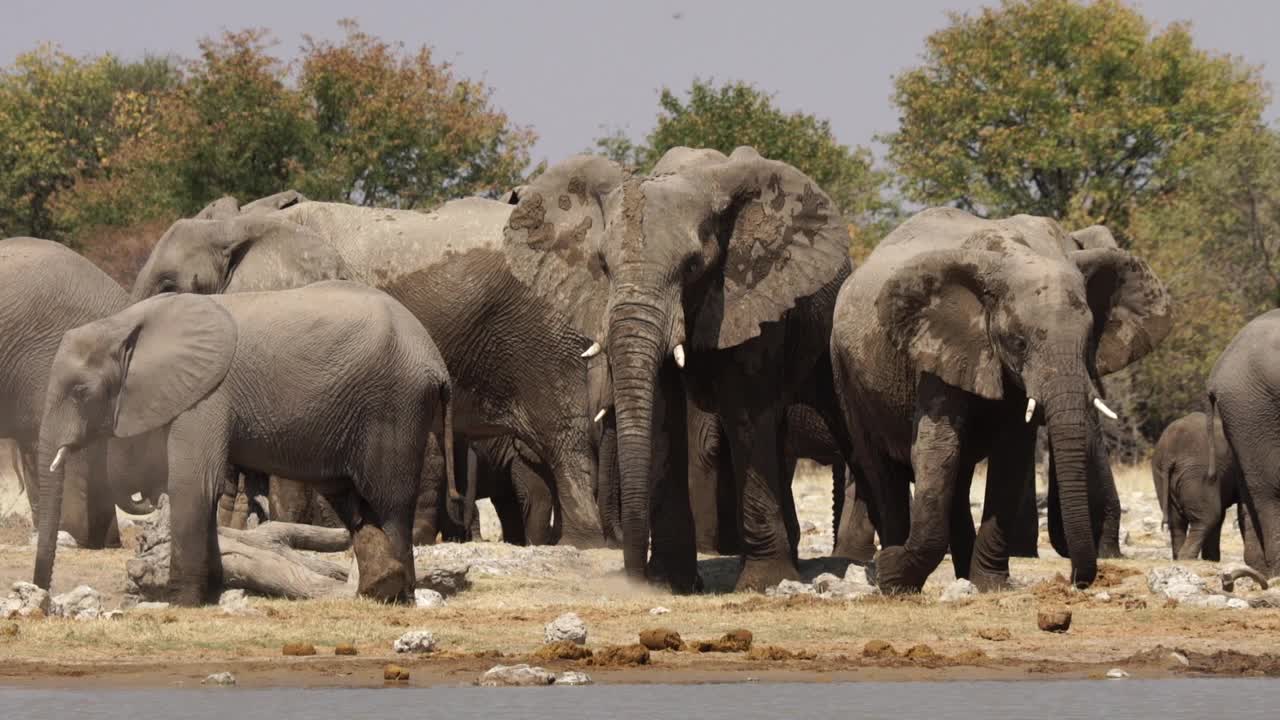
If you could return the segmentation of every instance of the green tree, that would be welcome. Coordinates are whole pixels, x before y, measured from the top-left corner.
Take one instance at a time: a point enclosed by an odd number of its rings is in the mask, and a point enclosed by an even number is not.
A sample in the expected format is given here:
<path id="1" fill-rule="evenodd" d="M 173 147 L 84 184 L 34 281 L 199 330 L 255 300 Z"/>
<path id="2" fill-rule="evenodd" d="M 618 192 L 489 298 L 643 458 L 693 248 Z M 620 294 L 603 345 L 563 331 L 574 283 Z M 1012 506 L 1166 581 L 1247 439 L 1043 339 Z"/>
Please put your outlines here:
<path id="1" fill-rule="evenodd" d="M 1220 136 L 1238 126 L 1256 125 L 1267 98 L 1256 71 L 1233 59 L 1194 48 L 1186 24 L 1173 24 L 1156 33 L 1137 11 L 1115 0 L 1083 4 L 1073 0 L 1005 0 L 999 7 L 986 9 L 976 16 L 953 14 L 950 26 L 929 36 L 922 65 L 896 78 L 893 101 L 902 116 L 899 130 L 885 137 L 908 198 L 925 204 L 952 204 L 986 215 L 999 216 L 1022 212 L 1053 216 L 1074 225 L 1106 223 L 1127 243 L 1132 209 L 1174 191 L 1190 166 L 1206 156 Z"/>
<path id="2" fill-rule="evenodd" d="M 311 196 L 375 206 L 428 207 L 453 197 L 478 194 L 496 195 L 519 183 L 529 163 L 529 150 L 536 137 L 530 130 L 513 125 L 504 114 L 491 107 L 491 91 L 481 83 L 455 77 L 448 63 L 435 63 L 427 46 L 407 54 L 402 45 L 388 44 L 361 31 L 353 21 L 343 22 L 347 37 L 340 44 L 308 38 L 303 49 L 300 89 L 313 112 L 318 144 L 316 161 L 306 169 L 302 188 Z"/>
<path id="3" fill-rule="evenodd" d="M 57 196 L 83 179 L 99 177 L 109 171 L 110 157 L 121 146 L 145 130 L 152 107 L 151 97 L 176 83 L 176 73 L 170 62 L 158 57 L 127 64 L 110 55 L 84 60 L 74 58 L 49 45 L 19 56 L 13 65 L 0 72 L 0 232 L 3 236 L 24 235 L 61 239 L 69 228 L 57 218 L 55 208 Z"/>
<path id="4" fill-rule="evenodd" d="M 683 99 L 667 88 L 660 94 L 658 123 L 642 145 L 634 145 L 621 131 L 595 140 L 595 151 L 643 171 L 652 167 L 669 148 L 684 146 L 715 149 L 727 154 L 739 146 L 749 145 L 768 158 L 788 162 L 816 180 L 851 222 L 856 246 L 870 247 L 883 233 L 894 214 L 892 206 L 881 196 L 887 175 L 873 168 L 870 151 L 841 144 L 833 134 L 828 121 L 800 112 L 786 113 L 775 106 L 772 96 L 749 84 L 736 81 L 718 86 L 696 79 Z"/>

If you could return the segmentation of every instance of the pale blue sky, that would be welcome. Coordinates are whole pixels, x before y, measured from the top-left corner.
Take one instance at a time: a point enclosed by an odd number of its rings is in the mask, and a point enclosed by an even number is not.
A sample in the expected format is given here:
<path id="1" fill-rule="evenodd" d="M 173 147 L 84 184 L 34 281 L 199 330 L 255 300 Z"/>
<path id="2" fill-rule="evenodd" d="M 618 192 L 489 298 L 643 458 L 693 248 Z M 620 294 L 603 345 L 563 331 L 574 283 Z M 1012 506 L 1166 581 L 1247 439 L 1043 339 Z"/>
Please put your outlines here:
<path id="1" fill-rule="evenodd" d="M 225 28 L 266 27 L 274 30 L 282 55 L 292 56 L 305 32 L 319 37 L 339 37 L 338 18 L 353 17 L 372 34 L 414 47 L 427 43 L 468 77 L 482 78 L 493 87 L 495 103 L 519 123 L 533 126 L 541 136 L 534 157 L 554 160 L 584 149 L 607 128 L 621 128 L 638 138 L 652 128 L 660 87 L 687 88 L 693 77 L 750 81 L 772 92 L 783 109 L 800 109 L 829 119 L 842 143 L 868 145 L 876 133 L 893 130 L 897 118 L 889 102 L 892 76 L 918 61 L 925 36 L 946 23 L 946 10 L 972 10 L 988 3 L 953 0 L 830 2 L 735 0 L 662 0 L 629 4 L 567 0 L 452 2 L 365 0 L 359 2 L 231 0 L 197 3 L 135 0 L 0 0 L 5 9 L 0 27 L 0 63 L 43 41 L 55 41 L 74 54 L 112 52 L 131 59 L 147 52 L 193 56 L 197 40 Z M 1136 3 L 1154 23 L 1190 20 L 1199 46 L 1237 55 L 1265 67 L 1265 76 L 1274 86 L 1280 78 L 1280 3 L 1257 0 L 1142 0 Z"/>

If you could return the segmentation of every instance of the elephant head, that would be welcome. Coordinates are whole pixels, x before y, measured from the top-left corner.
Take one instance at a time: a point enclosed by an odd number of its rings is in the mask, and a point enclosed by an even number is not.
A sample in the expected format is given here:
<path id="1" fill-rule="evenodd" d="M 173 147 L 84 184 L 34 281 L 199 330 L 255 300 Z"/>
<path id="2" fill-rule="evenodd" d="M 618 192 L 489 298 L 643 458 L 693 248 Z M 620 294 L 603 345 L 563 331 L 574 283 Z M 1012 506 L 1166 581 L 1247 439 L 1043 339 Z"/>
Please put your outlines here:
<path id="1" fill-rule="evenodd" d="M 737 347 L 761 334 L 761 324 L 779 320 L 800 299 L 814 293 L 848 267 L 848 235 L 844 220 L 819 186 L 791 165 L 765 159 L 745 146 L 727 157 L 717 151 L 676 148 L 665 154 L 649 177 L 627 176 L 618 165 L 599 157 L 577 156 L 551 168 L 523 188 L 505 231 L 505 245 L 513 273 L 571 317 L 579 330 L 608 349 L 612 374 L 621 478 L 621 519 L 626 569 L 631 577 L 643 576 L 648 549 L 650 472 L 655 393 L 660 368 L 669 358 L 678 366 L 697 361 L 697 353 Z"/>
<path id="2" fill-rule="evenodd" d="M 1091 518 L 1090 503 L 1098 504 L 1101 490 L 1090 491 L 1089 452 L 1097 427 L 1090 406 L 1110 415 L 1098 390 L 1098 377 L 1122 368 L 1149 353 L 1171 328 L 1168 292 L 1144 262 L 1120 249 L 1102 248 L 1048 256 L 1030 250 L 1022 232 L 1053 221 L 1024 216 L 992 224 L 968 237 L 959 248 L 930 250 L 897 269 L 880 291 L 874 307 L 890 341 L 921 372 L 931 373 L 946 383 L 985 399 L 1026 398 L 1025 422 L 1041 417 L 1046 426 L 1057 477 L 1056 490 L 1076 581 L 1087 585 L 1096 575 L 1095 524 Z"/>
<path id="3" fill-rule="evenodd" d="M 235 323 L 223 307 L 210 298 L 193 295 L 168 295 L 139 302 L 120 313 L 65 332 L 51 368 L 39 444 L 40 520 L 34 583 L 48 589 L 56 548 L 57 519 L 61 511 L 64 457 L 105 437 L 133 437 L 164 426 L 208 395 L 225 377 L 235 352 L 237 332 Z"/>
<path id="4" fill-rule="evenodd" d="M 186 292 L 202 294 L 242 291 L 287 289 L 326 279 L 350 279 L 350 274 L 337 252 L 320 236 L 294 223 L 268 216 L 262 211 L 202 219 L 180 219 L 162 236 L 135 280 L 131 297 L 135 301 L 164 292 Z M 249 271 L 241 271 L 241 262 L 250 255 L 254 260 L 243 265 Z"/>

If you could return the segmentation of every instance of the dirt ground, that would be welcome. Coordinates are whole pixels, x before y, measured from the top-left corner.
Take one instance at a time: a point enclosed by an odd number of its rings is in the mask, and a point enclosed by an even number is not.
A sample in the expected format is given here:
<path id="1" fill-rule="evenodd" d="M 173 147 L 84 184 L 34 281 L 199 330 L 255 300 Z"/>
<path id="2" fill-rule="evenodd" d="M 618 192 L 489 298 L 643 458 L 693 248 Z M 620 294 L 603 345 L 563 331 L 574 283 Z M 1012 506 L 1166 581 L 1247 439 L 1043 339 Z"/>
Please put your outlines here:
<path id="1" fill-rule="evenodd" d="M 252 598 L 248 615 L 228 615 L 221 608 L 130 610 L 117 620 L 32 619 L 0 621 L 0 685 L 191 686 L 212 672 L 232 670 L 241 686 L 381 686 L 384 664 L 393 661 L 411 672 L 410 685 L 467 684 L 492 665 L 527 662 L 553 669 L 582 669 L 600 682 L 804 681 L 1098 677 L 1118 666 L 1137 678 L 1182 675 L 1280 675 L 1280 656 L 1274 656 L 1280 609 L 1217 610 L 1180 606 L 1148 591 L 1146 570 L 1169 565 L 1167 540 L 1144 467 L 1119 474 L 1124 515 L 1124 560 L 1105 561 L 1101 581 L 1087 592 L 1072 591 L 1054 577 L 1070 570 L 1042 536 L 1041 558 L 1013 560 L 1015 590 L 985 594 L 958 604 L 939 603 L 939 594 L 953 579 L 948 558 L 920 595 L 839 600 L 731 593 L 736 558 L 703 557 L 700 569 L 713 593 L 689 598 L 631 585 L 622 578 L 620 551 L 514 547 L 490 542 L 422 548 L 426 562 L 470 563 L 473 586 L 436 609 L 386 606 L 363 600 L 295 602 Z M 795 490 L 804 533 L 801 549 L 807 579 L 825 571 L 843 574 L 843 564 L 822 558 L 831 550 L 829 474 L 816 468 L 798 479 Z M 121 603 L 129 551 L 59 550 L 54 593 L 85 583 L 103 593 L 107 609 Z M 752 652 L 716 653 L 666 650 L 651 652 L 646 665 L 610 665 L 605 648 L 636 644 L 639 632 L 656 628 L 675 630 L 689 646 L 743 627 L 754 635 Z M 594 659 L 554 660 L 541 655 L 544 625 L 565 612 L 576 612 L 587 625 Z M 0 536 L 0 594 L 15 581 L 29 579 L 34 559 L 27 526 L 10 518 Z M 405 631 L 432 630 L 439 650 L 426 656 L 395 655 L 391 645 Z M 1037 626 L 1038 611 L 1066 606 L 1073 614 L 1066 633 L 1043 632 Z M 1240 559 L 1240 537 L 1230 520 L 1224 530 L 1224 561 Z M 1218 589 L 1217 563 L 1183 563 Z M 283 657 L 286 643 L 314 644 L 315 657 Z M 483 529 L 487 537 L 497 537 L 495 518 L 486 502 Z M 355 657 L 334 657 L 334 647 L 349 642 L 359 651 Z"/>

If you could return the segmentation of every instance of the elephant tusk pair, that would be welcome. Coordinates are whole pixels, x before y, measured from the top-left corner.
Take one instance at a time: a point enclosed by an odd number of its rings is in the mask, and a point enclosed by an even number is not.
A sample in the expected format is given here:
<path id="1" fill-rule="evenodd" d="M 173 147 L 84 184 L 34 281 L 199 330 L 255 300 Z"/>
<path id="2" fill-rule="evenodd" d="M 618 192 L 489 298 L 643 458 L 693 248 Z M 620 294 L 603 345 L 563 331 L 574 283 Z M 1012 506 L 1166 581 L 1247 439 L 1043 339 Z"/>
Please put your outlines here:
<path id="1" fill-rule="evenodd" d="M 603 350 L 599 342 L 593 342 L 591 346 L 587 350 L 582 353 L 580 357 L 585 358 L 591 358 L 599 354 Z"/>
<path id="2" fill-rule="evenodd" d="M 597 423 L 601 421 L 606 415 L 608 411 L 608 408 L 601 408 L 595 416 L 593 421 Z"/>
<path id="3" fill-rule="evenodd" d="M 1035 398 L 1028 398 L 1027 406 L 1024 417 L 1024 422 L 1029 424 L 1033 417 L 1037 404 Z"/>
<path id="4" fill-rule="evenodd" d="M 1093 400 L 1094 407 L 1103 415 L 1113 420 L 1118 420 L 1118 415 L 1113 411 L 1103 402 L 1101 398 L 1095 397 Z"/>
<path id="5" fill-rule="evenodd" d="M 61 446 L 58 450 L 50 466 L 50 472 L 57 472 L 64 462 L 67 452 L 67 446 Z"/>
<path id="6" fill-rule="evenodd" d="M 673 357 L 678 367 L 682 369 L 685 367 L 685 352 L 682 344 L 677 344 L 673 351 Z"/>

